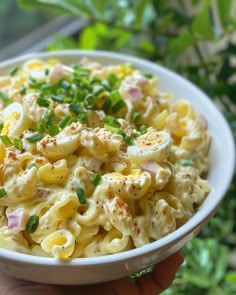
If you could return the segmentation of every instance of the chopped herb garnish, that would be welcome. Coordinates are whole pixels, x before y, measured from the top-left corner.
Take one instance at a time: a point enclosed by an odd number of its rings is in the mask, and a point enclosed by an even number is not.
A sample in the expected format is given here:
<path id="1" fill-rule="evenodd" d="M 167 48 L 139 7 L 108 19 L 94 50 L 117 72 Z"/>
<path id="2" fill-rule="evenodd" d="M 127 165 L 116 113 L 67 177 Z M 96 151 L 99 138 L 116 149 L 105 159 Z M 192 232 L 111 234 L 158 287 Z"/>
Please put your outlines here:
<path id="1" fill-rule="evenodd" d="M 26 86 L 22 86 L 20 90 L 19 91 L 20 94 L 22 95 L 26 94 L 27 88 Z"/>
<path id="2" fill-rule="evenodd" d="M 95 105 L 96 105 L 96 101 L 95 97 L 91 94 L 90 94 L 86 96 L 84 100 L 84 105 L 86 109 L 94 109 Z"/>
<path id="3" fill-rule="evenodd" d="M 83 111 L 77 104 L 73 103 L 72 102 L 69 106 L 69 110 L 75 114 L 77 115 L 81 113 Z"/>
<path id="4" fill-rule="evenodd" d="M 45 71 L 45 75 L 48 76 L 49 72 L 50 72 L 48 68 L 46 68 Z"/>
<path id="5" fill-rule="evenodd" d="M 19 70 L 20 69 L 16 66 L 12 68 L 9 73 L 10 76 L 14 76 Z"/>
<path id="6" fill-rule="evenodd" d="M 84 191 L 81 187 L 77 187 L 76 189 L 76 193 L 79 199 L 79 201 L 81 204 L 85 204 L 87 202 Z"/>
<path id="7" fill-rule="evenodd" d="M 30 216 L 30 217 L 26 225 L 25 230 L 30 233 L 36 232 L 35 231 L 38 225 L 39 221 L 39 216 L 35 215 L 34 215 Z"/>
<path id="8" fill-rule="evenodd" d="M 192 166 L 193 168 L 194 164 L 194 163 L 192 159 L 180 159 L 177 163 L 182 166 Z"/>
<path id="9" fill-rule="evenodd" d="M 1 131 L 4 126 L 3 120 L 2 122 L 0 119 L 0 129 Z"/>
<path id="10" fill-rule="evenodd" d="M 111 73 L 108 78 L 108 80 L 111 86 L 114 87 L 117 83 L 119 80 L 119 78 L 117 76 L 112 73 Z"/>
<path id="11" fill-rule="evenodd" d="M 117 113 L 122 109 L 126 107 L 126 104 L 122 99 L 120 100 L 112 106 L 112 109 L 113 113 Z"/>
<path id="12" fill-rule="evenodd" d="M 71 84 L 67 81 L 65 80 L 61 80 L 60 83 L 60 85 L 63 89 L 68 90 L 71 88 Z"/>
<path id="13" fill-rule="evenodd" d="M 118 101 L 122 100 L 122 99 L 118 90 L 115 90 L 111 92 L 109 96 L 110 99 L 113 105 L 114 104 L 118 102 Z"/>
<path id="14" fill-rule="evenodd" d="M 61 103 L 65 102 L 64 101 L 64 98 L 60 96 L 55 95 L 51 95 L 51 99 L 56 102 Z"/>
<path id="15" fill-rule="evenodd" d="M 48 127 L 48 131 L 50 136 L 54 136 L 58 134 L 60 131 L 59 126 L 57 125 L 49 125 Z"/>
<path id="16" fill-rule="evenodd" d="M 102 104 L 102 109 L 105 113 L 109 113 L 108 112 L 112 104 L 111 100 L 109 98 L 105 98 L 107 99 L 105 100 L 103 106 Z"/>
<path id="17" fill-rule="evenodd" d="M 139 129 L 139 131 L 141 134 L 145 134 L 147 131 L 147 127 L 145 125 L 141 125 Z"/>
<path id="18" fill-rule="evenodd" d="M 47 99 L 40 97 L 38 97 L 36 101 L 39 106 L 46 107 L 48 108 L 50 104 L 50 103 Z"/>
<path id="19" fill-rule="evenodd" d="M 92 184 L 96 186 L 100 184 L 101 180 L 101 176 L 97 173 L 95 173 L 92 178 L 91 183 L 92 181 Z"/>
<path id="20" fill-rule="evenodd" d="M 118 133 L 119 134 L 122 136 L 124 141 L 128 144 L 132 144 L 133 142 L 133 138 L 132 138 L 128 135 L 122 130 L 119 130 Z"/>
<path id="21" fill-rule="evenodd" d="M 5 189 L 6 188 L 0 188 L 0 198 L 1 198 L 7 195 L 7 193 Z"/>
<path id="22" fill-rule="evenodd" d="M 114 128 L 120 128 L 121 126 L 121 125 L 117 119 L 112 116 L 109 115 L 104 118 L 104 122 L 105 126 L 111 127 Z"/>
<path id="23" fill-rule="evenodd" d="M 26 168 L 30 169 L 34 167 L 38 169 L 38 166 L 34 163 L 31 164 Z"/>
<path id="24" fill-rule="evenodd" d="M 41 133 L 36 132 L 31 135 L 27 137 L 26 136 L 26 140 L 30 143 L 36 143 L 36 142 L 41 140 L 41 139 L 45 136 Z"/>
<path id="25" fill-rule="evenodd" d="M 14 138 L 14 147 L 19 150 L 22 150 L 23 148 L 23 144 L 20 138 Z"/>
<path id="26" fill-rule="evenodd" d="M 87 116 L 85 112 L 81 112 L 76 118 L 76 120 L 82 124 L 88 123 L 87 122 Z"/>
<path id="27" fill-rule="evenodd" d="M 1 135 L 0 137 L 3 143 L 7 146 L 12 146 L 12 142 L 11 141 L 7 135 Z"/>
<path id="28" fill-rule="evenodd" d="M 93 92 L 94 95 L 97 96 L 104 92 L 105 90 L 103 86 L 102 85 L 98 85 L 94 87 Z"/>
<path id="29" fill-rule="evenodd" d="M 8 96 L 4 91 L 0 91 L 0 98 L 6 106 L 10 104 L 11 102 L 10 98 Z"/>
<path id="30" fill-rule="evenodd" d="M 44 115 L 44 120 L 47 126 L 52 124 L 55 119 L 56 116 L 55 115 L 54 111 L 51 109 L 47 109 Z"/>
<path id="31" fill-rule="evenodd" d="M 144 76 L 149 79 L 153 78 L 153 74 L 151 73 L 145 73 Z"/>
<path id="32" fill-rule="evenodd" d="M 138 112 L 134 112 L 132 115 L 132 122 L 135 123 L 138 121 L 141 115 L 142 114 Z"/>
<path id="33" fill-rule="evenodd" d="M 58 126 L 63 129 L 64 128 L 69 125 L 72 121 L 73 119 L 70 115 L 66 114 L 64 118 L 59 122 Z"/>

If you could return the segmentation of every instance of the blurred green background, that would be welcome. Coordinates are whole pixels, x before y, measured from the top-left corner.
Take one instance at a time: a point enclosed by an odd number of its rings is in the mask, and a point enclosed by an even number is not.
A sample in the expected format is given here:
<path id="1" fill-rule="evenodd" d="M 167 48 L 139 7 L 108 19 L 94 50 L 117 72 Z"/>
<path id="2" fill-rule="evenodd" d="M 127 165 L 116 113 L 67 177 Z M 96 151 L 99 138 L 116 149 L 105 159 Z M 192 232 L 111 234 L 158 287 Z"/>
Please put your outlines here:
<path id="1" fill-rule="evenodd" d="M 17 0 L 20 8 L 16 8 L 17 4 L 12 0 L 0 0 L 0 29 L 1 47 L 5 46 L 26 33 L 28 28 L 32 31 L 43 23 L 59 15 L 70 15 L 78 19 L 83 20 L 83 24 L 78 31 L 72 34 L 61 34 L 56 31 L 52 34 L 50 42 L 44 50 L 70 49 L 74 48 L 87 49 L 100 49 L 126 53 L 141 57 L 163 65 L 175 71 L 191 80 L 210 96 L 228 121 L 234 135 L 236 134 L 236 1 L 232 0 L 108 0 L 53 0 Z M 185 246 L 183 250 L 185 262 L 180 269 L 172 286 L 162 294 L 169 295 L 204 295 L 230 295 L 236 294 L 236 225 L 235 221 L 236 213 L 236 180 L 235 175 L 231 186 L 222 205 L 215 216 L 208 225 L 204 227 L 200 234 Z"/>

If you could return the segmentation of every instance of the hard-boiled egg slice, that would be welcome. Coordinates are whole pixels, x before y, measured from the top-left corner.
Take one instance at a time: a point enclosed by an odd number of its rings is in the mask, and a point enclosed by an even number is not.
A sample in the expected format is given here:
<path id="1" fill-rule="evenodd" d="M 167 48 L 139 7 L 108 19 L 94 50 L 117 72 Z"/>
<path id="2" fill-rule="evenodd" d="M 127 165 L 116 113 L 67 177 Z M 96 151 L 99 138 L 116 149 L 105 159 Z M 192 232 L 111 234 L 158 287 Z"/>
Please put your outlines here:
<path id="1" fill-rule="evenodd" d="M 1 132 L 2 135 L 5 135 L 15 137 L 20 136 L 24 130 L 28 129 L 31 126 L 32 122 L 25 113 L 23 108 L 21 104 L 17 102 L 14 102 L 9 105 L 1 112 L 0 117 L 0 118 L 3 122 L 3 128 Z"/>
<path id="2" fill-rule="evenodd" d="M 161 162 L 165 160 L 169 152 L 171 143 L 171 138 L 168 132 L 162 131 L 157 131 L 152 129 L 147 131 L 148 132 L 140 136 L 134 141 L 133 145 L 128 146 L 127 151 L 127 153 L 131 159 L 131 161 L 135 163 L 136 164 L 141 164 L 145 162 L 150 161 L 152 160 L 157 162 Z"/>

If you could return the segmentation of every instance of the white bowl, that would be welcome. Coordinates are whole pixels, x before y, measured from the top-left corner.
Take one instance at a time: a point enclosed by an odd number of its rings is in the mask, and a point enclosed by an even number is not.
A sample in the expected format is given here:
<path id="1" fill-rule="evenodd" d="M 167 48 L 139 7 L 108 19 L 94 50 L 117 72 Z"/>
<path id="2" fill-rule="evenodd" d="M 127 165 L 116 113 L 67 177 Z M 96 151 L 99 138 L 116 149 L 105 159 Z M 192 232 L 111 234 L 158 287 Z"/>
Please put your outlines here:
<path id="1" fill-rule="evenodd" d="M 113 255 L 91 258 L 77 258 L 68 262 L 64 262 L 51 258 L 39 257 L 18 253 L 0 248 L 0 270 L 12 276 L 23 279 L 43 283 L 68 285 L 77 284 L 88 284 L 102 282 L 121 278 L 142 270 L 157 263 L 180 249 L 199 232 L 204 225 L 209 221 L 216 212 L 222 201 L 226 192 L 230 185 L 235 166 L 235 154 L 234 141 L 229 127 L 221 113 L 208 97 L 204 93 L 191 83 L 185 79 L 167 69 L 145 60 L 140 59 L 121 54 L 101 51 L 83 51 L 73 50 L 48 53 L 37 53 L 19 57 L 0 63 L 0 75 L 8 72 L 10 68 L 34 57 L 45 59 L 52 57 L 58 58 L 64 62 L 69 64 L 79 61 L 81 57 L 86 57 L 104 64 L 117 64 L 127 62 L 131 63 L 137 68 L 145 72 L 150 72 L 160 77 L 160 81 L 159 86 L 161 90 L 169 92 L 173 94 L 175 99 L 183 98 L 188 100 L 193 104 L 197 111 L 207 117 L 209 125 L 209 130 L 213 137 L 210 153 L 210 169 L 208 177 L 212 190 L 196 214 L 184 225 L 172 233 L 157 241 L 139 248 Z"/>

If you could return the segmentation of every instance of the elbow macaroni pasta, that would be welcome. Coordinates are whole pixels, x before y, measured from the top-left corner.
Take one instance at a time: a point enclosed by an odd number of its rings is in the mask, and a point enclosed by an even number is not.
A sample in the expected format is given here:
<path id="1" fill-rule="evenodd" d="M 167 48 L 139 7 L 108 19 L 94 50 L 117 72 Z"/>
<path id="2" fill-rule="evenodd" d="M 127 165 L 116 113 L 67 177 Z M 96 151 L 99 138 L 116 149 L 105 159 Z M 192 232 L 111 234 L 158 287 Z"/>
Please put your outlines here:
<path id="1" fill-rule="evenodd" d="M 209 167 L 208 154 L 211 138 L 207 128 L 206 119 L 199 115 L 188 101 L 182 99 L 172 102 L 172 95 L 158 90 L 158 78 L 149 78 L 131 65 L 112 65 L 106 66 L 87 60 L 70 67 L 64 65 L 58 60 L 43 61 L 33 58 L 23 64 L 14 75 L 6 75 L 0 78 L 0 89 L 10 101 L 0 101 L 1 140 L 0 146 L 0 247 L 33 255 L 53 257 L 60 259 L 106 255 L 116 253 L 145 245 L 161 238 L 174 231 L 189 220 L 210 192 L 210 186 L 205 177 Z M 32 216 L 38 220 L 34 227 L 30 227 L 29 221 Z"/>

